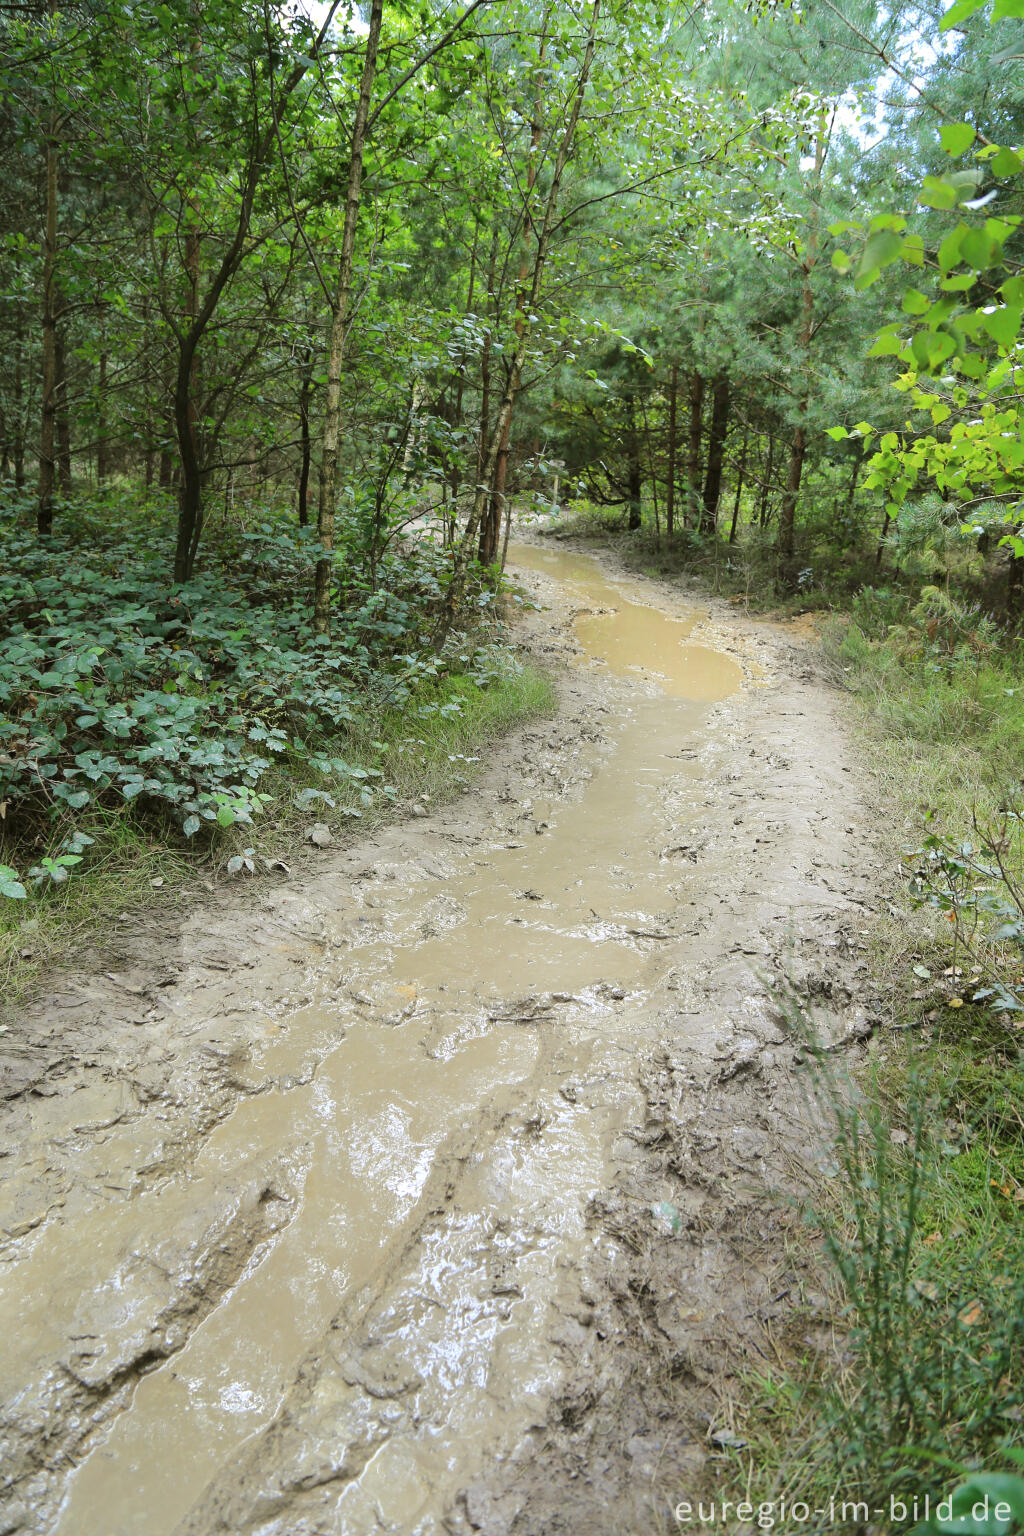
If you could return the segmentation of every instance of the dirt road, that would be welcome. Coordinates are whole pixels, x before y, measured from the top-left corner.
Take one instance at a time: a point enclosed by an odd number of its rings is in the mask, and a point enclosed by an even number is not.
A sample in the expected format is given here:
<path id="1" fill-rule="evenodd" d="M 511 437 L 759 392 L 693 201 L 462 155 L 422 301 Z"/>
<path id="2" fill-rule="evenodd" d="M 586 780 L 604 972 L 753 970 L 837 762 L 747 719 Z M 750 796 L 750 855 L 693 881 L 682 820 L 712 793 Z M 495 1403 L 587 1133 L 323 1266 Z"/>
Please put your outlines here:
<path id="1" fill-rule="evenodd" d="M 122 969 L 69 978 L 3 1035 L 4 1171 L 0 1289 L 3 1531 L 103 1536 L 509 1533 L 639 1533 L 673 1529 L 668 1510 L 715 1467 L 729 1382 L 801 1284 L 787 1257 L 788 1192 L 814 1181 L 824 1154 L 800 1093 L 798 1053 L 774 998 L 783 976 L 819 1004 L 836 1041 L 869 1034 L 861 940 L 871 870 L 863 848 L 868 799 L 828 694 L 793 636 L 604 568 L 593 558 L 538 545 L 519 547 L 513 562 L 547 608 L 528 619 L 532 647 L 560 668 L 562 712 L 504 744 L 470 795 L 348 847 L 261 896 L 232 891 L 174 935 L 129 931 Z"/>

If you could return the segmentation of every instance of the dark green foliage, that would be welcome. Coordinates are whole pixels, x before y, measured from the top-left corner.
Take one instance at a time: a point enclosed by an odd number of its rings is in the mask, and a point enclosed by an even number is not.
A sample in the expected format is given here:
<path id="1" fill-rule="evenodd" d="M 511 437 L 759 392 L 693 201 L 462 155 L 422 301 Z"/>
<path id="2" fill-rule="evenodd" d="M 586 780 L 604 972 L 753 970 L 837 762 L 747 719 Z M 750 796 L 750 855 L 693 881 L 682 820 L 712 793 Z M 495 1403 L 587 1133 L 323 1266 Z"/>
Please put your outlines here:
<path id="1" fill-rule="evenodd" d="M 336 784 L 378 778 L 376 770 L 349 765 L 344 756 L 345 731 L 368 701 L 400 708 L 413 686 L 445 669 L 430 651 L 425 627 L 440 582 L 433 545 L 392 553 L 372 591 L 354 569 L 342 591 L 344 604 L 332 642 L 313 636 L 307 597 L 316 544 L 304 531 L 269 521 L 225 533 L 202 575 L 180 588 L 168 582 L 169 521 L 164 511 L 110 498 L 66 511 L 56 534 L 42 541 L 17 519 L 11 501 L 1 514 L 6 557 L 0 588 L 4 627 L 0 640 L 0 793 L 7 836 L 20 842 L 46 823 L 70 831 L 93 811 L 133 800 L 142 812 L 167 814 L 188 838 L 208 825 L 248 821 L 259 805 L 265 774 L 275 761 L 296 760 Z"/>

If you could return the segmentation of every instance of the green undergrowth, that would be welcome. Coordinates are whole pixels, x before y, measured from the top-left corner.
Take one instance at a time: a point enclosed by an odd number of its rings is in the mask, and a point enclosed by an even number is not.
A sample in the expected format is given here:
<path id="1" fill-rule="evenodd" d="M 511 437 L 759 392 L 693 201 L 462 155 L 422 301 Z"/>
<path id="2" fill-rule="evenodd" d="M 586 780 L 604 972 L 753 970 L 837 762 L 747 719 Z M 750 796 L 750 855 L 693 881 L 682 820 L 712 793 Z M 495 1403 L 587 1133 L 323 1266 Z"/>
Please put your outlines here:
<path id="1" fill-rule="evenodd" d="M 811 1092 L 825 1104 L 835 1132 L 832 1167 L 806 1218 L 806 1244 L 821 1291 L 814 1306 L 797 1303 L 779 1339 L 771 1366 L 748 1373 L 727 1477 L 761 1501 L 808 1502 L 812 1510 L 864 1500 L 872 1511 L 946 1497 L 966 1470 L 1011 1470 L 1008 1452 L 1024 1444 L 1024 1228 L 1021 1221 L 1024 1192 L 1024 1062 L 1017 1044 L 980 1012 L 944 1019 L 925 1046 L 903 1044 L 888 1054 L 876 1071 L 852 1086 L 817 1068 Z M 863 1531 L 870 1522 L 829 1517 L 801 1529 Z M 872 1520 L 872 1531 L 910 1531 L 917 1522 Z"/>
<path id="2" fill-rule="evenodd" d="M 484 763 L 487 747 L 517 726 L 554 709 L 554 688 L 548 677 L 509 654 L 485 686 L 459 673 L 423 689 L 407 710 L 368 713 L 352 722 L 346 748 L 350 763 L 375 770 L 380 787 L 367 798 L 351 783 L 325 788 L 323 777 L 279 766 L 268 781 L 272 795 L 255 821 L 219 831 L 199 841 L 185 842 L 170 824 L 160 825 L 128 805 L 89 822 L 94 841 L 86 865 L 65 882 L 28 887 L 25 901 L 0 903 L 0 990 L 8 1007 L 16 1005 L 31 989 L 41 971 L 106 944 L 118 922 L 156 910 L 163 920 L 230 883 L 266 878 L 293 866 L 295 854 L 306 847 L 310 825 L 322 821 L 336 839 L 358 834 L 407 811 L 410 801 L 436 807 L 465 792 Z M 230 867 L 236 859 L 244 860 L 233 874 Z"/>
<path id="3" fill-rule="evenodd" d="M 487 742 L 552 705 L 552 684 L 518 659 L 494 617 L 492 595 L 483 585 L 471 592 L 461 632 L 453 632 L 438 656 L 430 640 L 445 577 L 443 556 L 431 545 L 395 549 L 370 575 L 344 546 L 338 553 L 332 637 L 326 642 L 312 634 L 308 600 L 315 550 L 306 534 L 267 514 L 221 532 L 201 575 L 185 587 L 171 585 L 167 509 L 114 496 L 67 512 L 55 537 L 40 542 L 9 506 L 2 531 L 9 557 L 0 586 L 0 985 L 9 1003 L 24 994 L 41 968 L 74 953 L 119 919 L 154 904 L 169 912 L 219 881 L 260 876 L 289 861 L 317 822 L 336 838 L 347 828 L 374 824 L 414 799 L 440 803 L 468 786 Z"/>
<path id="4" fill-rule="evenodd" d="M 578 502 L 558 520 L 557 531 L 564 535 L 613 547 L 628 567 L 651 577 L 689 580 L 703 589 L 738 603 L 751 612 L 789 616 L 847 606 L 860 587 L 875 578 L 876 548 L 860 528 L 856 538 L 838 537 L 831 525 L 804 529 L 804 546 L 788 581 L 779 580 L 774 528 L 763 529 L 748 520 L 740 523 L 735 541 L 729 543 L 727 522 L 712 535 L 678 525 L 671 538 L 646 515 L 641 529 L 629 531 L 622 511 Z"/>
<path id="5" fill-rule="evenodd" d="M 728 1478 L 765 1500 L 807 1500 L 812 1509 L 866 1499 L 872 1511 L 948 1495 L 967 1472 L 1020 1472 L 1015 1457 L 1024 1441 L 1024 909 L 1022 903 L 1021 768 L 1024 739 L 1024 655 L 979 609 L 928 585 L 913 597 L 883 589 L 864 591 L 825 631 L 825 654 L 856 710 L 865 757 L 875 776 L 890 832 L 890 866 L 901 871 L 868 942 L 884 1018 L 869 1072 L 844 1083 L 822 1061 L 806 1068 L 808 1086 L 834 1127 L 834 1162 L 808 1210 L 805 1255 L 827 1307 L 795 1306 L 769 1366 L 748 1374 Z M 801 1530 L 910 1531 L 917 1522 L 873 1515 L 871 1520 L 808 1520 Z"/>

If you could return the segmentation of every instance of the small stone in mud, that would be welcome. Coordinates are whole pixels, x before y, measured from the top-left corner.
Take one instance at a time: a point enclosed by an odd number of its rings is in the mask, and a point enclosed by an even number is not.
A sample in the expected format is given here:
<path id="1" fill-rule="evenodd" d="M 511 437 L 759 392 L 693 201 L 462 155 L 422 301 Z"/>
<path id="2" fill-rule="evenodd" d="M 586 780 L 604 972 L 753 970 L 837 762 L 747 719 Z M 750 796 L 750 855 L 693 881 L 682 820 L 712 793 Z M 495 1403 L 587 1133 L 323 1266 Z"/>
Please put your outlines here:
<path id="1" fill-rule="evenodd" d="M 331 846 L 333 842 L 333 837 L 329 827 L 324 823 L 320 822 L 307 829 L 307 837 L 310 843 L 319 848 L 325 848 Z"/>

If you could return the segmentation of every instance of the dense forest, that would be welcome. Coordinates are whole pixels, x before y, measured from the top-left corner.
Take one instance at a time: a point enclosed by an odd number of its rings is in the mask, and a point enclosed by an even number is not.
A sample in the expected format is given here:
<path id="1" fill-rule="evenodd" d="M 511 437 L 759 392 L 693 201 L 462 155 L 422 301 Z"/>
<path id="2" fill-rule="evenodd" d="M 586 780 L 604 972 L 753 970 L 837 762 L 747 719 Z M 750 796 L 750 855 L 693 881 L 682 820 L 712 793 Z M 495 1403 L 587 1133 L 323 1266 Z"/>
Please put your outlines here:
<path id="1" fill-rule="evenodd" d="M 275 753 L 345 778 L 338 742 L 356 698 L 383 685 L 396 696 L 445 671 L 445 640 L 488 595 L 514 507 L 607 511 L 756 596 L 848 593 L 923 572 L 1017 621 L 1020 422 L 1013 366 L 1024 292 L 1017 268 L 1020 7 L 1011 0 L 934 15 L 923 8 L 651 5 L 407 7 L 216 6 L 6 5 L 3 9 L 4 192 L 0 451 L 5 527 L 2 779 L 5 833 L 17 845 L 62 830 L 35 877 L 61 877 L 81 855 L 82 813 L 126 798 L 171 814 L 187 835 L 249 815 Z M 11 859 L 5 890 L 24 891 Z"/>

